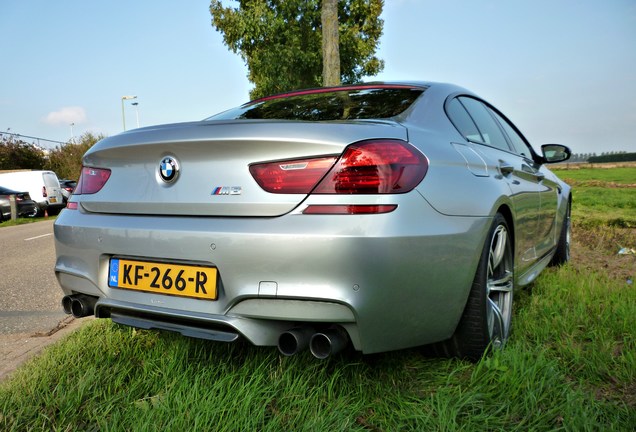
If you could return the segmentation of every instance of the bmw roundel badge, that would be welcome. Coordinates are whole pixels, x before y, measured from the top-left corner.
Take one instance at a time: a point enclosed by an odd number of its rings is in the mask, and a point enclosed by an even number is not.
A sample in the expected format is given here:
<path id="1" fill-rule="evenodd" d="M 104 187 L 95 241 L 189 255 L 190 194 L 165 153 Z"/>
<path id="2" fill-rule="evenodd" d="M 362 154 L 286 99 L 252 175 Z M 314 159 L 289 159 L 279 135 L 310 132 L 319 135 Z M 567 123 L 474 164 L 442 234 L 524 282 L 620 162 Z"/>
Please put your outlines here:
<path id="1" fill-rule="evenodd" d="M 159 176 L 164 182 L 169 183 L 175 181 L 179 173 L 179 165 L 176 159 L 170 156 L 165 156 L 161 161 L 159 168 Z"/>

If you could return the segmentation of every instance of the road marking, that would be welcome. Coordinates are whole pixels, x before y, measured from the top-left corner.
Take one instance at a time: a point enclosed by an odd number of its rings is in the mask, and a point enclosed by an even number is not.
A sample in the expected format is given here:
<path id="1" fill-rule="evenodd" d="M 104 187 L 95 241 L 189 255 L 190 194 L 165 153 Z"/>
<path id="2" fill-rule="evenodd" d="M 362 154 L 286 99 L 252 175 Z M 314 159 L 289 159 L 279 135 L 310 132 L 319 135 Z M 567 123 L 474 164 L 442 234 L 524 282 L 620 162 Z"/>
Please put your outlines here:
<path id="1" fill-rule="evenodd" d="M 51 234 L 53 233 L 49 233 L 47 234 L 46 234 L 38 236 L 25 239 L 23 240 L 25 241 L 29 241 L 45 237 L 53 235 Z"/>

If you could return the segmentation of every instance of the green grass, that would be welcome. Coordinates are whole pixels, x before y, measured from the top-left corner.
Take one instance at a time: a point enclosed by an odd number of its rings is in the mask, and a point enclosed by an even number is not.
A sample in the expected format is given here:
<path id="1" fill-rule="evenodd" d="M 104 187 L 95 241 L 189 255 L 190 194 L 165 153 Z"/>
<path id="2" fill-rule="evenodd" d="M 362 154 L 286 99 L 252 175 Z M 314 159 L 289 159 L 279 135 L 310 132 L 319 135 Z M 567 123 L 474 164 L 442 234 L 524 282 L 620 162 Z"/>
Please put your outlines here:
<path id="1" fill-rule="evenodd" d="M 610 226 L 628 228 L 636 228 L 636 167 L 606 169 L 602 168 L 592 169 L 588 168 L 573 170 L 567 170 L 561 169 L 556 171 L 557 175 L 573 187 L 573 203 L 574 223 L 584 227 Z"/>
<path id="2" fill-rule="evenodd" d="M 620 397 L 623 390 L 629 390 L 636 399 L 636 360 L 636 294 L 633 286 L 628 284 L 625 279 L 614 278 L 602 273 L 577 270 L 567 266 L 544 273 L 533 287 L 532 294 L 521 300 L 516 318 L 515 335 L 530 345 L 539 346 L 551 357 L 559 359 L 569 379 L 584 388 L 599 390 L 608 394 L 614 389 L 621 390 L 615 396 Z"/>
<path id="3" fill-rule="evenodd" d="M 51 216 L 47 218 L 42 217 L 28 218 L 18 218 L 15 220 L 3 220 L 0 224 L 0 228 L 20 225 L 32 223 L 50 219 L 54 219 L 58 216 Z"/>
<path id="4" fill-rule="evenodd" d="M 574 223 L 587 227 L 602 226 L 613 226 L 627 228 L 636 228 L 636 188 L 613 188 L 591 187 L 578 187 L 574 186 L 572 194 L 573 200 L 573 213 L 579 217 L 574 218 Z"/>
<path id="5" fill-rule="evenodd" d="M 306 352 L 293 357 L 283 357 L 273 348 L 258 348 L 245 343 L 225 344 L 190 339 L 167 333 L 136 330 L 101 320 L 93 321 L 20 368 L 10 379 L 0 384 L 0 430 L 81 430 L 126 431 L 132 430 L 299 431 L 449 431 L 504 430 L 508 431 L 599 430 L 633 431 L 636 427 L 636 289 L 633 283 L 636 269 L 636 256 L 617 256 L 617 245 L 636 247 L 636 229 L 606 224 L 600 219 L 592 227 L 579 222 L 593 212 L 633 211 L 633 206 L 620 206 L 631 198 L 621 195 L 629 188 L 615 188 L 616 196 L 591 191 L 598 186 L 575 186 L 573 263 L 545 271 L 530 288 L 516 292 L 512 338 L 503 351 L 495 351 L 477 363 L 428 357 L 422 348 L 367 356 L 349 352 L 319 362 Z"/>
<path id="6" fill-rule="evenodd" d="M 189 339 L 166 333 L 143 331 L 119 326 L 107 320 L 94 321 L 31 362 L 0 388 L 0 429 L 5 430 L 278 430 L 552 430 L 560 428 L 572 430 L 628 430 L 635 425 L 636 353 L 636 297 L 633 290 L 606 276 L 593 272 L 581 274 L 566 266 L 543 275 L 529 292 L 518 295 L 514 334 L 508 346 L 477 363 L 426 357 L 419 349 L 368 356 L 350 353 L 319 362 L 306 353 L 290 358 L 281 357 L 275 349 L 254 347 L 245 343 L 223 344 Z"/>
<path id="7" fill-rule="evenodd" d="M 617 168 L 612 168 L 608 169 L 604 168 L 558 169 L 554 170 L 556 174 L 565 181 L 571 184 L 581 184 L 598 182 L 615 183 L 626 185 L 632 185 L 636 184 L 636 167 L 621 167 Z"/>

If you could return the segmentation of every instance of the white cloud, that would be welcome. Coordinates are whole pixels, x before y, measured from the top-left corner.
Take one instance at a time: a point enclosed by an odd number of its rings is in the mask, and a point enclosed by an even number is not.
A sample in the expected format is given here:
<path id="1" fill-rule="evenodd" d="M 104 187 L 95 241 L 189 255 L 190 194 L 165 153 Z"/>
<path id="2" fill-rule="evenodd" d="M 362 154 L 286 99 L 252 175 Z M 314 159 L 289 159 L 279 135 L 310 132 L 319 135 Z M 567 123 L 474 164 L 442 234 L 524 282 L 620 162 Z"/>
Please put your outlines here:
<path id="1" fill-rule="evenodd" d="M 77 106 L 73 106 L 71 107 L 64 107 L 56 111 L 50 113 L 43 119 L 44 123 L 51 125 L 68 125 L 72 123 L 78 124 L 78 125 L 86 122 L 87 118 L 84 108 Z"/>

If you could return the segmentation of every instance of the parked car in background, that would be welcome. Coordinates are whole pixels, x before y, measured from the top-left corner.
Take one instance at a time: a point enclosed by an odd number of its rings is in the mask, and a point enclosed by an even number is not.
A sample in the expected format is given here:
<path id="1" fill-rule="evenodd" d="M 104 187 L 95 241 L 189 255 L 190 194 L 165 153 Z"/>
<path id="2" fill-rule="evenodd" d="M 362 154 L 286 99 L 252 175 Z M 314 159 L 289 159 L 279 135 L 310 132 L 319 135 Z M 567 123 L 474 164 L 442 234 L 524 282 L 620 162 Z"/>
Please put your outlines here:
<path id="1" fill-rule="evenodd" d="M 0 173 L 0 184 L 6 187 L 16 190 L 21 190 L 28 191 L 31 198 L 37 203 L 38 209 L 38 214 L 44 214 L 45 211 L 56 213 L 64 207 L 64 201 L 62 192 L 57 175 L 52 171 L 34 170 L 36 171 L 18 171 L 4 172 Z"/>
<path id="2" fill-rule="evenodd" d="M 65 203 L 73 192 L 77 184 L 77 182 L 73 180 L 61 179 L 60 178 L 59 182 L 62 189 L 63 199 Z"/>
<path id="3" fill-rule="evenodd" d="M 20 192 L 0 186 L 0 223 L 4 220 L 9 220 L 11 217 L 10 196 L 15 196 L 18 217 L 35 217 L 38 212 L 37 204 L 30 197 L 29 192 Z"/>
<path id="4" fill-rule="evenodd" d="M 76 316 L 92 315 L 135 327 L 176 331 L 184 335 L 228 342 L 243 337 L 258 346 L 275 346 L 287 356 L 308 348 L 316 358 L 324 358 L 348 346 L 367 354 L 435 343 L 443 353 L 477 360 L 490 346 L 503 347 L 511 332 L 513 291 L 532 282 L 546 266 L 569 260 L 571 188 L 548 169 L 548 164 L 567 160 L 571 151 L 563 145 L 545 144 L 538 154 L 511 121 L 489 103 L 468 90 L 449 84 L 417 82 L 411 83 L 379 83 L 304 90 L 262 98 L 198 122 L 149 127 L 121 133 L 98 142 L 85 154 L 78 186 L 54 226 L 57 277 L 64 293 L 63 310 Z"/>

